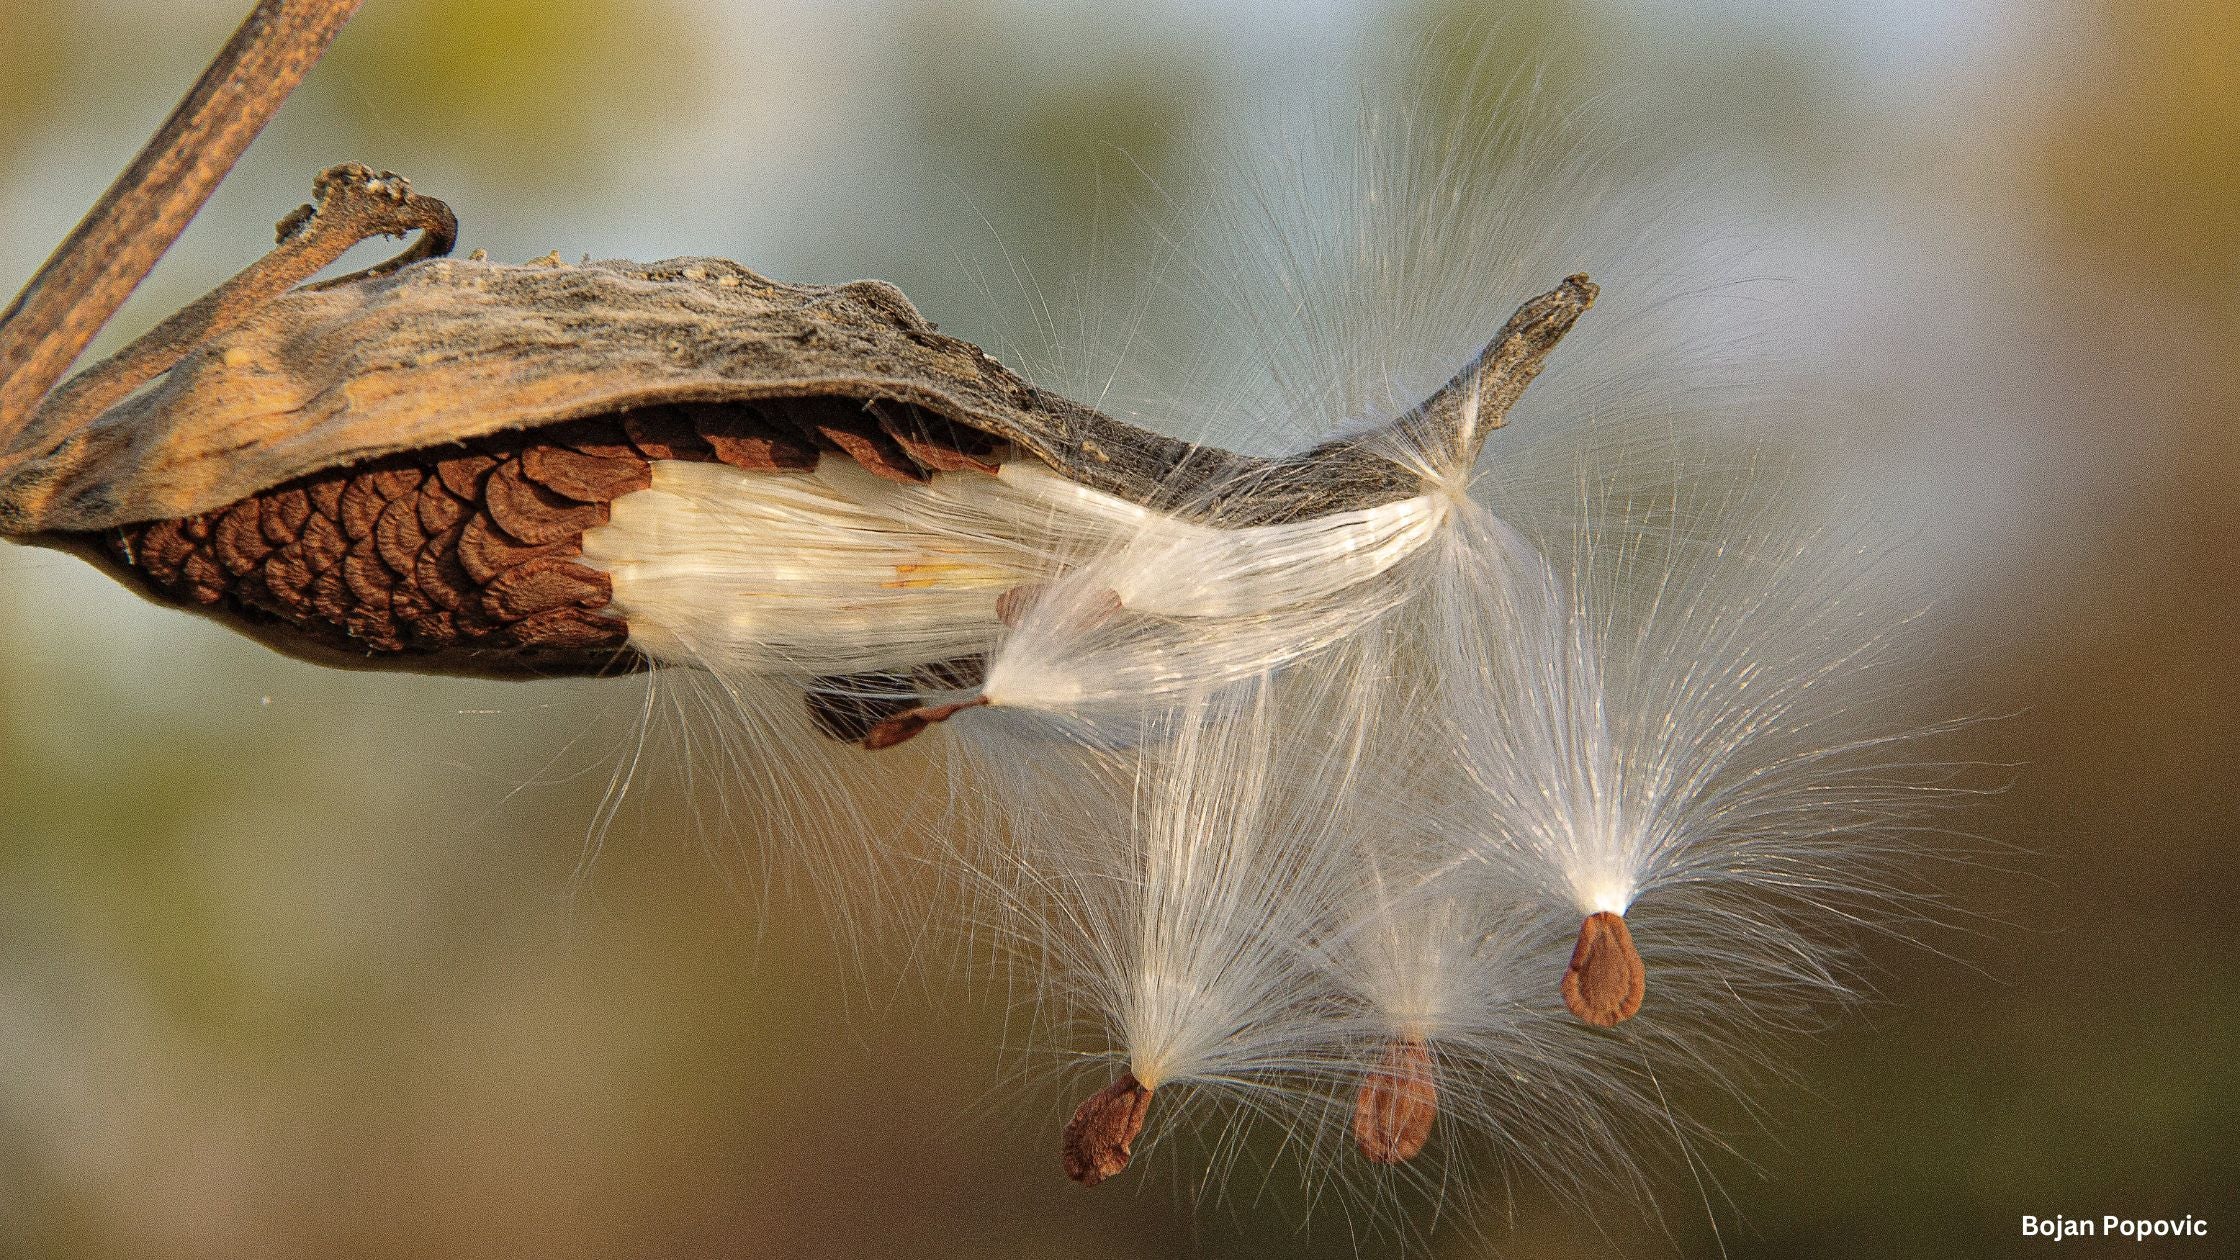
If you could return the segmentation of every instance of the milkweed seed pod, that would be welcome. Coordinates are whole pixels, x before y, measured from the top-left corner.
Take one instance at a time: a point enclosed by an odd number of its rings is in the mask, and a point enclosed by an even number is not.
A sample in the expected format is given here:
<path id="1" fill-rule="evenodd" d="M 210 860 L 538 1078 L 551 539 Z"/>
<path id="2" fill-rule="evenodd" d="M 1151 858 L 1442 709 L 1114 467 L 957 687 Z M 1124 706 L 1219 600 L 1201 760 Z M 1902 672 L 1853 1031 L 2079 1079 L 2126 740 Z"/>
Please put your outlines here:
<path id="1" fill-rule="evenodd" d="M 1394 432 L 1468 434 L 1482 442 L 1596 294 L 1581 276 L 1524 305 L 1479 359 L 1389 430 L 1333 440 L 1291 457 L 1257 458 L 1154 434 L 1030 385 L 970 344 L 938 332 L 893 287 L 869 281 L 830 287 L 784 285 L 722 260 L 508 264 L 446 257 L 450 212 L 394 176 L 347 165 L 321 175 L 317 202 L 283 220 L 276 254 L 50 398 L 0 460 L 0 532 L 89 550 L 162 598 L 218 615 L 281 649 L 335 663 L 488 674 L 598 673 L 656 661 L 800 677 L 822 730 L 883 747 L 957 707 L 919 709 L 928 694 L 977 685 L 978 655 L 1069 555 L 1163 528 L 1225 531 L 1249 548 L 1260 531 L 1357 515 L 1422 494 L 1422 475 L 1386 454 Z M 290 287 L 359 238 L 416 228 L 427 234 L 404 259 L 336 282 Z M 1312 568 L 1355 549 L 1339 528 L 1331 552 L 1295 548 L 1263 563 Z M 1203 610 L 1150 600 L 1133 612 L 1186 618 Z"/>

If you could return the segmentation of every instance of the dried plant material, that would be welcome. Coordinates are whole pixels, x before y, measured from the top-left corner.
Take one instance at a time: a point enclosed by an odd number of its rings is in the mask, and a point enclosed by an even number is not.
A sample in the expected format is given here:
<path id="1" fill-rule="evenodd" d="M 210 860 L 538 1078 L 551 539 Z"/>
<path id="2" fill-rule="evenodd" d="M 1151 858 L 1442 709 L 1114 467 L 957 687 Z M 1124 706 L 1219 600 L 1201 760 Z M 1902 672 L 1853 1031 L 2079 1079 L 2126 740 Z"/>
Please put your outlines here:
<path id="1" fill-rule="evenodd" d="M 313 67 L 362 0 L 261 0 L 172 113 L 0 317 L 0 452 L 6 451 L 53 386 L 182 232 L 244 150 Z M 324 267 L 331 257 L 311 267 L 306 276 Z M 12 532 L 0 513 L 0 533 Z M 176 319 L 165 326 L 185 331 Z"/>
<path id="2" fill-rule="evenodd" d="M 988 704 L 987 698 L 980 697 L 970 700 L 914 709 L 879 722 L 871 728 L 862 741 L 863 747 L 873 752 L 893 747 L 914 738 L 930 726 L 947 720 L 959 712 Z"/>
<path id="3" fill-rule="evenodd" d="M 871 282 L 827 288 L 783 285 L 721 260 L 514 266 L 424 257 L 448 249 L 455 231 L 448 209 L 391 175 L 343 165 L 315 182 L 317 201 L 282 220 L 280 248 L 160 329 L 50 394 L 0 456 L 0 531 L 67 544 L 92 534 L 166 597 L 246 619 L 253 634 L 292 626 L 352 659 L 403 652 L 403 666 L 515 672 L 495 651 L 532 642 L 559 588 L 549 576 L 525 596 L 522 576 L 491 599 L 469 591 L 522 564 L 582 554 L 584 533 L 608 523 L 612 501 L 652 486 L 655 461 L 715 461 L 758 473 L 808 472 L 837 455 L 890 482 L 924 486 L 936 475 L 992 474 L 1000 457 L 1037 459 L 1078 487 L 1230 529 L 1317 518 L 1421 495 L 1422 475 L 1365 434 L 1273 461 L 1180 442 L 1125 424 L 1026 384 L 969 344 L 937 334 L 893 288 Z M 1576 276 L 1518 311 L 1484 355 L 1397 427 L 1452 427 L 1470 445 L 1500 419 L 1482 400 L 1512 398 L 1596 293 Z M 421 242 L 390 263 L 329 283 L 289 288 L 366 234 L 415 231 Z M 216 545 L 141 565 L 133 536 L 169 519 L 195 544 L 212 522 L 231 522 Z M 866 745 L 891 747 L 954 709 L 882 716 Z M 538 652 L 537 669 L 604 671 L 614 662 Z M 568 644 L 606 643 L 573 617 L 562 628 Z M 862 715 L 833 713 L 826 729 L 853 729 Z M 906 585 L 940 583 L 936 574 L 896 579 Z M 618 643 L 632 631 L 610 615 Z"/>
<path id="4" fill-rule="evenodd" d="M 1369 1161 L 1383 1165 L 1401 1164 L 1415 1157 L 1427 1143 L 1437 1115 L 1438 1095 L 1431 1052 L 1421 1037 L 1401 1037 L 1387 1044 L 1378 1067 L 1366 1076 L 1357 1093 L 1352 1125 L 1356 1146 Z"/>
<path id="5" fill-rule="evenodd" d="M 384 653 L 419 668 L 494 674 L 603 672 L 636 663 L 622 652 L 629 628 L 618 618 L 600 613 L 612 599 L 607 574 L 571 561 L 581 550 L 581 522 L 603 516 L 605 500 L 578 501 L 569 494 L 629 493 L 648 475 L 618 423 L 567 430 L 573 439 L 595 449 L 634 451 L 625 459 L 522 437 L 509 452 L 448 455 L 421 465 L 411 456 L 395 457 L 283 486 L 206 515 L 113 530 L 103 535 L 113 557 L 163 595 L 247 621 L 277 645 L 333 663 L 371 663 Z M 282 629 L 301 641 L 279 642 Z"/>
<path id="6" fill-rule="evenodd" d="M 1601 910 L 1586 917 L 1581 926 L 1570 962 L 1562 979 L 1561 990 L 1567 1008 L 1580 1020 L 1598 1027 L 1612 1027 L 1637 1013 L 1645 996 L 1645 968 L 1631 938 L 1629 929 L 1622 915 Z"/>
<path id="7" fill-rule="evenodd" d="M 811 680 L 802 698 L 809 705 L 809 717 L 825 735 L 844 744 L 861 744 L 882 723 L 900 713 L 922 707 L 928 694 L 945 691 L 968 691 L 980 685 L 988 659 L 976 655 L 926 663 L 906 673 L 848 674 Z"/>
<path id="8" fill-rule="evenodd" d="M 1067 1177 L 1086 1186 L 1093 1186 L 1125 1170 L 1132 1157 L 1132 1146 L 1144 1126 L 1154 1089 L 1140 1083 L 1132 1073 L 1123 1073 L 1118 1079 L 1080 1104 L 1064 1128 L 1060 1155 Z"/>
<path id="9" fill-rule="evenodd" d="M 438 259 L 267 298 L 194 345 L 154 384 L 94 418 L 43 411 L 0 463 L 0 532 L 87 531 L 208 511 L 315 472 L 404 452 L 433 450 L 496 434 L 623 412 L 630 441 L 649 458 L 691 457 L 701 435 L 639 414 L 659 404 L 801 399 L 910 407 L 915 426 L 817 417 L 807 427 L 885 475 L 912 480 L 917 463 L 887 430 L 914 427 L 913 446 L 944 426 L 981 435 L 924 461 L 953 464 L 987 442 L 1004 441 L 1083 484 L 1141 503 L 1163 503 L 1237 524 L 1308 517 L 1419 494 L 1420 476 L 1360 441 L 1343 440 L 1274 461 L 1239 455 L 1148 433 L 1029 385 L 969 344 L 936 332 L 892 287 L 870 281 L 827 288 L 779 284 L 727 261 L 703 259 L 556 267 Z M 1593 299 L 1594 287 L 1577 276 L 1521 309 L 1468 377 L 1506 371 L 1502 389 L 1520 388 Z M 322 186 L 331 198 L 378 177 L 355 175 Z M 1443 390 L 1411 424 L 1454 407 Z"/>

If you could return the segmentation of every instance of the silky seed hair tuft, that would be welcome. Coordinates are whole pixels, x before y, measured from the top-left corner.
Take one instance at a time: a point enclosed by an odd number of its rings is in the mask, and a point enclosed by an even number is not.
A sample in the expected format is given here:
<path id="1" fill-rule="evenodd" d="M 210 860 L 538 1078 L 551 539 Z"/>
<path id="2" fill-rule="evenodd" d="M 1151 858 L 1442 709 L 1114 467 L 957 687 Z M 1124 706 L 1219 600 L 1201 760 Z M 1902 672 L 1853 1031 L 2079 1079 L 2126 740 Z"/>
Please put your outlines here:
<path id="1" fill-rule="evenodd" d="M 1558 984 L 1566 1006 L 1584 1023 L 1613 1027 L 1659 1002 L 1658 957 L 1667 941 L 1640 938 L 1635 906 L 1657 906 L 1655 932 L 1672 933 L 1692 972 L 1724 969 L 1734 997 L 1790 1004 L 1753 1015 L 1786 1024 L 1816 1000 L 1843 1000 L 1846 988 L 1834 939 L 1851 927 L 1917 924 L 1933 898 L 1919 871 L 1930 814 L 1957 798 L 1959 769 L 1924 754 L 1922 739 L 1940 728 L 1909 728 L 1892 711 L 1918 660 L 1905 638 L 1910 619 L 1874 588 L 1881 548 L 1860 531 L 1797 522 L 1769 466 L 1722 496 L 1701 485 L 1581 512 L 1600 519 L 1536 546 L 1486 514 L 1463 525 L 1454 585 L 1427 604 L 1452 685 L 1444 715 L 1459 756 L 1441 826 L 1456 843 L 1457 871 L 1478 866 L 1517 896 L 1521 913 L 1569 923 L 1570 953 Z M 1720 543 L 1693 542 L 1674 515 L 1692 512 L 1719 523 Z"/>
<path id="2" fill-rule="evenodd" d="M 1248 448 L 1296 449 L 1310 435 L 1378 429 L 1377 450 L 1421 477 L 1424 503 L 1406 532 L 1346 538 L 1357 582 L 1286 570 L 1284 596 L 1225 619 L 1208 602 L 1139 617 L 1127 591 L 1266 588 L 1266 575 L 1197 538 L 1161 529 L 1086 547 L 1001 611 L 977 710 L 957 713 L 950 732 L 987 791 L 1023 803 L 1098 777 L 1010 772 L 1037 738 L 1083 750 L 1128 790 L 1125 805 L 1004 808 L 1013 817 L 1085 819 L 1082 837 L 1029 836 L 977 859 L 1006 889 L 990 901 L 1060 1025 L 1106 1065 L 1061 1133 L 1062 1165 L 1084 1183 L 1116 1175 L 1177 1119 L 1220 1099 L 1308 1157 L 1309 1179 L 1449 1196 L 1473 1165 L 1520 1171 L 1597 1212 L 1620 1200 L 1655 1209 L 1651 1155 L 1669 1150 L 1700 1179 L 1699 1152 L 1724 1146 L 1666 1092 L 1684 1083 L 1727 1091 L 1749 1112 L 1752 1086 L 1780 1070 L 1780 1038 L 1856 997 L 1846 938 L 1861 925 L 1908 931 L 1930 904 L 1907 871 L 1930 811 L 1954 795 L 1902 721 L 1877 731 L 1875 705 L 1918 674 L 1878 576 L 1874 525 L 1820 522 L 1798 445 L 1751 366 L 1764 322 L 1745 286 L 1692 279 L 1742 268 L 1661 249 L 1688 199 L 1666 181 L 1641 204 L 1602 185 L 1585 126 L 1528 93 L 1463 121 L 1377 107 L 1357 134 L 1280 143 L 1225 227 L 1193 228 L 1183 273 L 1234 343 L 1168 375 L 1200 404 L 1123 409 Z M 1482 339 L 1488 297 L 1538 269 L 1593 273 L 1606 294 L 1498 432 L 1391 424 L 1424 396 L 1442 346 Z M 1236 1157 L 1222 1145 L 1203 1174 L 1211 1186 Z M 1209 791 L 1199 777 L 1218 766 L 1236 791 Z M 1462 96 L 1480 106 L 1502 95 L 1479 80 Z"/>

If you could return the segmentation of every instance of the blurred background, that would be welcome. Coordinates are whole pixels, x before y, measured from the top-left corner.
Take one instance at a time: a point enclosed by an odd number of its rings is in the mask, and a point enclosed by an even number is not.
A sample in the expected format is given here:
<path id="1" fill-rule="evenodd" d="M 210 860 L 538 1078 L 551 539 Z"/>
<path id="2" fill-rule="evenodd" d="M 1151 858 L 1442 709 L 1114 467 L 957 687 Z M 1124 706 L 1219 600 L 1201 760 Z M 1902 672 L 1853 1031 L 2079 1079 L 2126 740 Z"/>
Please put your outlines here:
<path id="1" fill-rule="evenodd" d="M 1763 1125 L 1735 1124 L 1706 1210 L 1690 1169 L 1661 1168 L 1662 1220 L 1498 1184 L 1428 1229 L 1435 1254 L 1979 1255 L 2026 1251 L 2021 1215 L 2207 1216 L 2209 1242 L 2063 1244 L 2063 1254 L 2227 1254 L 2240 1220 L 2240 929 L 2240 738 L 2240 435 L 2240 14 L 2225 0 L 1592 0 L 1506 4 L 995 0 L 724 4 L 708 0 L 373 0 L 97 348 L 113 347 L 257 256 L 319 168 L 347 158 L 400 170 L 460 212 L 463 245 L 506 259 L 721 254 L 788 281 L 892 280 L 936 321 L 1063 387 L 1111 354 L 1093 342 L 1174 240 L 1139 204 L 1234 202 L 1219 154 L 1253 150 L 1256 122 L 1301 100 L 1343 118 L 1371 76 L 1420 75 L 1426 100 L 1458 61 L 1575 103 L 1584 161 L 1624 208 L 1629 185 L 1691 188 L 1629 252 L 1662 252 L 1688 284 L 1720 285 L 1735 243 L 1795 304 L 1768 375 L 1814 400 L 1795 422 L 1841 427 L 1847 486 L 1912 522 L 1906 585 L 1934 599 L 1928 712 L 1988 716 L 1957 749 L 2010 785 L 1957 820 L 2004 849 L 1940 878 L 1967 931 L 1870 947 L 1877 1002 L 1792 1051 L 1798 1080 L 1759 1091 Z M 903 960 L 876 923 L 844 949 L 820 906 L 709 844 L 684 790 L 642 792 L 588 865 L 585 839 L 643 694 L 634 681 L 497 685 L 321 671 L 143 601 L 73 559 L 0 544 L 0 1254 L 30 1256 L 1345 1255 L 1386 1249 L 1326 1206 L 1301 1233 L 1296 1195 L 1202 1197 L 1184 1148 L 1091 1194 L 1058 1174 L 1054 1134 L 1071 1100 L 1014 1079 L 1020 1024 L 999 987 Z M 0 0 L 0 289 L 17 288 L 175 101 L 247 7 L 241 0 Z M 1492 321 L 1561 273 L 1487 300 Z"/>

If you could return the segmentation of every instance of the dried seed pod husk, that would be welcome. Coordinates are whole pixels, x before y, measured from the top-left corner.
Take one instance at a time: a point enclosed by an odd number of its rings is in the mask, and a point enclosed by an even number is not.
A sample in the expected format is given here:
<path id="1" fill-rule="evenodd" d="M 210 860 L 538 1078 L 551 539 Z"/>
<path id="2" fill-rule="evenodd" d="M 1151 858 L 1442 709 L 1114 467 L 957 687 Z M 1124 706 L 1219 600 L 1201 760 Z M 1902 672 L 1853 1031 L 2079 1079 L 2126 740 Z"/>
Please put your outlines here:
<path id="1" fill-rule="evenodd" d="M 1135 501 L 1187 508 L 1209 485 L 1252 484 L 1250 519 L 1293 519 L 1417 494 L 1421 477 L 1362 443 L 1335 443 L 1306 455 L 1268 462 L 1153 434 L 1028 384 L 969 343 L 940 333 L 893 287 L 872 280 L 831 287 L 786 285 L 721 259 L 514 265 L 446 257 L 334 286 L 291 290 L 207 339 L 155 382 L 77 432 L 52 433 L 33 423 L 0 469 L 0 534 L 86 532 L 210 511 L 313 473 L 498 435 L 663 405 L 798 399 L 908 407 L 921 417 L 910 439 L 942 424 L 1014 446 L 1082 483 Z M 1524 337 L 1544 353 L 1593 298 L 1580 277 L 1536 302 Z M 870 414 L 838 429 L 852 443 L 902 445 Z M 1279 476 L 1287 463 L 1314 468 L 1312 477 Z"/>
<path id="2" fill-rule="evenodd" d="M 1418 495 L 1424 480 L 1384 433 L 1333 441 L 1294 456 L 1265 460 L 1165 437 L 1113 419 L 1021 380 L 971 344 L 939 333 L 894 288 L 871 280 L 830 287 L 785 285 L 721 259 L 519 265 L 424 256 L 449 247 L 450 212 L 392 175 L 344 165 L 317 181 L 320 203 L 283 220 L 280 250 L 133 347 L 55 390 L 0 452 L 0 533 L 108 559 L 132 571 L 158 594 L 227 616 L 275 646 L 331 662 L 473 672 L 597 672 L 617 667 L 629 628 L 600 607 L 542 611 L 504 625 L 521 601 L 478 592 L 514 566 L 576 555 L 614 498 L 644 487 L 654 459 L 710 459 L 775 473 L 812 467 L 823 450 L 898 482 L 993 470 L 1003 458 L 1036 458 L 1079 484 L 1146 506 L 1237 526 L 1301 519 Z M 1522 307 L 1487 353 L 1393 430 L 1453 431 L 1481 441 L 1596 294 L 1582 276 Z M 431 236 L 395 262 L 336 281 L 248 296 L 330 221 L 357 231 L 427 229 Z M 151 355 L 169 366 L 89 419 L 72 411 L 156 370 Z M 565 644 L 543 652 L 532 630 L 555 624 Z M 615 621 L 609 634 L 586 628 L 598 614 Z"/>

